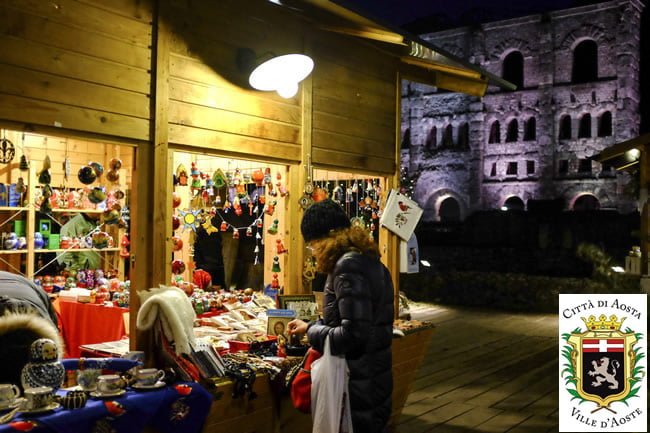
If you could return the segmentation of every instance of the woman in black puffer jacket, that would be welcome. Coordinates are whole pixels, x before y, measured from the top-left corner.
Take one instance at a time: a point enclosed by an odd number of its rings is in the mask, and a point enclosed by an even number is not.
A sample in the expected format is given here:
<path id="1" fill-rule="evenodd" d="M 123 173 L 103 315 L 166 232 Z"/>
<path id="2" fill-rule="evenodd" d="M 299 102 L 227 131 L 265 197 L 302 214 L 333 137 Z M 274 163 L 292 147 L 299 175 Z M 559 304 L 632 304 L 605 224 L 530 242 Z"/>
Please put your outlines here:
<path id="1" fill-rule="evenodd" d="M 299 320 L 291 321 L 288 326 L 290 334 L 299 334 L 307 332 L 310 345 L 319 351 L 323 350 L 326 336 L 330 335 L 330 347 L 333 355 L 345 355 L 350 372 L 349 391 L 354 433 L 380 433 L 386 431 L 391 411 L 392 376 L 392 360 L 391 353 L 394 291 L 390 273 L 380 261 L 378 249 L 365 230 L 359 227 L 351 227 L 349 220 L 339 205 L 329 199 L 315 203 L 306 210 L 301 223 L 301 231 L 316 260 L 317 270 L 328 274 L 324 290 L 324 303 L 323 320 L 309 324 Z"/>

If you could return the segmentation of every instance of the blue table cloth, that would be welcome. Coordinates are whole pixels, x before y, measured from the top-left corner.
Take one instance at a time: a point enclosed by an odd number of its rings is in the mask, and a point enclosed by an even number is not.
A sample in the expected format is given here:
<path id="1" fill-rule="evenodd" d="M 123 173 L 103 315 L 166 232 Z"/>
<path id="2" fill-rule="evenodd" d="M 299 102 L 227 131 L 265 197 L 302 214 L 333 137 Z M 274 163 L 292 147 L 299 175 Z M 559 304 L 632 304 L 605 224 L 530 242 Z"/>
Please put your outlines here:
<path id="1" fill-rule="evenodd" d="M 128 390 L 124 395 L 113 398 L 96 399 L 90 398 L 84 408 L 73 410 L 60 408 L 44 414 L 28 416 L 20 413 L 10 422 L 0 426 L 0 433 L 30 432 L 39 433 L 131 433 L 142 432 L 146 426 L 152 427 L 163 433 L 199 433 L 208 414 L 213 397 L 201 386 L 195 383 L 178 383 L 156 390 L 142 391 Z"/>

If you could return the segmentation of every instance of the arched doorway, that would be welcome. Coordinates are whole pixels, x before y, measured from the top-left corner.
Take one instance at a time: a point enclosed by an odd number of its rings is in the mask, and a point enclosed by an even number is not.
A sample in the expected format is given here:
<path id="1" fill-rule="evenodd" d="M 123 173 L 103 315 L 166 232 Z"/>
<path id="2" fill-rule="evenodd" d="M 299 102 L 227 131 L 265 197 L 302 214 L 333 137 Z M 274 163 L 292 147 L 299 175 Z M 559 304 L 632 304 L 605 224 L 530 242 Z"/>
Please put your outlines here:
<path id="1" fill-rule="evenodd" d="M 444 222 L 456 222 L 460 221 L 461 217 L 461 213 L 460 206 L 457 200 L 452 197 L 448 197 L 441 202 L 438 212 L 439 221 Z"/>
<path id="2" fill-rule="evenodd" d="M 524 211 L 525 209 L 525 205 L 522 199 L 516 196 L 511 196 L 513 197 L 510 197 L 505 201 L 503 206 L 503 210 L 512 211 Z"/>
<path id="3" fill-rule="evenodd" d="M 598 199 L 594 196 L 590 194 L 584 194 L 576 199 L 573 205 L 573 211 L 591 211 L 600 209 L 600 203 Z"/>

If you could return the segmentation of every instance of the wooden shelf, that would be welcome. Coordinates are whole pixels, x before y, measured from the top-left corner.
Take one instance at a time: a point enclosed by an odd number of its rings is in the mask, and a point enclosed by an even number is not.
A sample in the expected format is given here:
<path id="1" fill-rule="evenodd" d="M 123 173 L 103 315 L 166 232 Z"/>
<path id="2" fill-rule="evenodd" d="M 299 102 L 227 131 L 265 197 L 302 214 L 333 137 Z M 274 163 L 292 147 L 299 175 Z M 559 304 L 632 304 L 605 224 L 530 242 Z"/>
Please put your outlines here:
<path id="1" fill-rule="evenodd" d="M 66 208 L 55 208 L 53 209 L 52 209 L 51 213 L 103 213 L 104 211 L 105 210 L 95 209 L 88 209 Z"/>
<path id="2" fill-rule="evenodd" d="M 15 250 L 0 250 L 0 254 L 24 254 L 28 253 L 28 250 L 26 249 L 17 249 Z"/>
<path id="3" fill-rule="evenodd" d="M 113 252 L 120 251 L 120 247 L 111 247 L 109 248 L 104 248 L 100 249 L 96 248 L 83 248 L 61 249 L 37 249 L 33 251 L 36 253 L 41 253 L 64 252 L 86 252 L 90 251 L 101 252 Z"/>
<path id="4" fill-rule="evenodd" d="M 0 206 L 0 211 L 14 211 L 18 212 L 23 211 L 28 211 L 29 209 L 29 207 L 22 207 L 4 206 Z"/>

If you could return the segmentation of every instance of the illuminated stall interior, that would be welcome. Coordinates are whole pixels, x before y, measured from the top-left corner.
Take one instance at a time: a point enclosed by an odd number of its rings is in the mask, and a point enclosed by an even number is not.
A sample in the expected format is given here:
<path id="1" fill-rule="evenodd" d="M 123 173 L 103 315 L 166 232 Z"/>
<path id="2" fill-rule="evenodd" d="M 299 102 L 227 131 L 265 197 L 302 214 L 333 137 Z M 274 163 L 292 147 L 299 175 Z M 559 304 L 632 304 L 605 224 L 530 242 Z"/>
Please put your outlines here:
<path id="1" fill-rule="evenodd" d="M 133 183 L 132 171 L 135 149 L 129 146 L 69 137 L 39 134 L 3 129 L 1 135 L 6 152 L 0 165 L 0 230 L 2 241 L 0 252 L 0 269 L 33 278 L 50 292 L 54 285 L 63 287 L 65 278 L 75 277 L 77 270 L 101 271 L 107 279 L 113 277 L 122 282 L 129 278 L 129 208 Z M 61 228 L 69 220 L 83 214 L 96 221 L 97 228 L 87 236 L 70 237 L 61 235 Z M 68 265 L 73 256 L 80 265 L 73 270 Z M 92 270 L 89 264 L 98 264 Z"/>
<path id="2" fill-rule="evenodd" d="M 197 270 L 208 272 L 213 290 L 220 288 L 233 289 L 261 289 L 268 286 L 272 289 L 278 289 L 284 286 L 284 272 L 286 265 L 288 228 L 286 224 L 286 213 L 290 204 L 288 186 L 288 166 L 266 162 L 222 157 L 188 152 L 173 151 L 174 182 L 172 227 L 173 231 L 173 258 L 172 267 L 173 279 L 187 289 L 190 285 L 182 283 L 194 282 L 199 287 L 206 288 L 208 275 Z"/>

